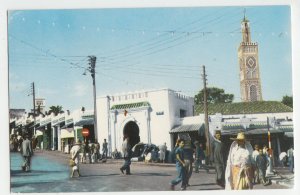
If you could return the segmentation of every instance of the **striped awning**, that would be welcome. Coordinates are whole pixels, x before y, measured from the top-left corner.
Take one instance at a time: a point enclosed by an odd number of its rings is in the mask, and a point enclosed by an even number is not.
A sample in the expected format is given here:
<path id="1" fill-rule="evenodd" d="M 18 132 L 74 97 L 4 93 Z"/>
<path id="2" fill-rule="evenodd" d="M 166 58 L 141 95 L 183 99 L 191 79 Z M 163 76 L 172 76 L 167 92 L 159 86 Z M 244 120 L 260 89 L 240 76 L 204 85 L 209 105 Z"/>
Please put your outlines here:
<path id="1" fill-rule="evenodd" d="M 197 124 L 181 125 L 176 127 L 172 129 L 169 133 L 171 134 L 176 133 L 180 133 L 195 132 L 199 132 L 201 134 L 203 130 L 203 134 L 204 132 L 204 125 L 202 122 L 201 124 Z"/>
<path id="2" fill-rule="evenodd" d="M 146 102 L 138 102 L 134 103 L 124 104 L 113 105 L 111 108 L 111 110 L 117 110 L 128 109 L 132 109 L 142 107 L 149 107 L 151 106 L 149 102 L 145 101 Z"/>
<path id="3" fill-rule="evenodd" d="M 65 128 L 67 129 L 62 129 L 61 132 L 61 138 L 74 138 L 74 129 L 72 128 Z"/>
<path id="4" fill-rule="evenodd" d="M 89 125 L 93 125 L 94 123 L 94 119 L 93 118 L 89 118 L 87 119 L 83 119 L 77 122 L 76 122 L 74 126 L 80 126 Z"/>

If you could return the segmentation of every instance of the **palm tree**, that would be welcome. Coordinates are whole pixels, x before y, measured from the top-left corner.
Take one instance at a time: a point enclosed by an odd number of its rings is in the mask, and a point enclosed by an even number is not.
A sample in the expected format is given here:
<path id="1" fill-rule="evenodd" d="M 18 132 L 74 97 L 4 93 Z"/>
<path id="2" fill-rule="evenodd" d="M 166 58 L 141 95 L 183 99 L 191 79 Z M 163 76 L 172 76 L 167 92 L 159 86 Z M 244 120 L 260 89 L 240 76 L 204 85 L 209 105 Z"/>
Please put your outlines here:
<path id="1" fill-rule="evenodd" d="M 48 114 L 54 113 L 55 115 L 55 116 L 61 113 L 64 113 L 63 109 L 62 111 L 62 106 L 56 105 L 58 106 L 51 106 L 49 109 Z"/>

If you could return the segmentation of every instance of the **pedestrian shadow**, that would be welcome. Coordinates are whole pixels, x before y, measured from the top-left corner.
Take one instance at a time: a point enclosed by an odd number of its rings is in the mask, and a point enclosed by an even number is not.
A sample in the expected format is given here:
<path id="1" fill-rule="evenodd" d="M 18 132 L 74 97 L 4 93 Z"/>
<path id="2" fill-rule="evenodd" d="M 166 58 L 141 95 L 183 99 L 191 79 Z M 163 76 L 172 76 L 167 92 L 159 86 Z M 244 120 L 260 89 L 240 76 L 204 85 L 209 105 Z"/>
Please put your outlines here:
<path id="1" fill-rule="evenodd" d="M 10 171 L 11 175 L 11 176 L 18 177 L 33 176 L 43 175 L 49 173 L 61 173 L 65 171 L 60 171 L 44 170 L 32 170 L 28 172 L 25 172 L 21 170 L 12 170 Z"/>
<path id="2" fill-rule="evenodd" d="M 222 188 L 207 188 L 205 189 L 198 189 L 199 191 L 203 191 L 208 190 L 206 191 L 211 190 L 225 190 Z"/>
<path id="3" fill-rule="evenodd" d="M 114 174 L 106 174 L 92 175 L 81 175 L 79 178 L 96 177 L 100 177 L 113 176 L 118 176 L 121 174 L 112 173 Z"/>
<path id="4" fill-rule="evenodd" d="M 216 185 L 216 183 L 205 183 L 201 184 L 191 185 L 192 186 L 205 186 L 212 185 Z"/>
<path id="5" fill-rule="evenodd" d="M 41 184 L 49 184 L 58 183 L 56 182 L 43 181 L 40 181 L 36 182 L 25 182 L 11 183 L 10 187 L 12 188 L 16 188 L 26 186 L 38 184 L 40 185 Z"/>
<path id="6" fill-rule="evenodd" d="M 161 173 L 135 173 L 132 175 L 139 176 L 171 176 L 173 175 Z"/>

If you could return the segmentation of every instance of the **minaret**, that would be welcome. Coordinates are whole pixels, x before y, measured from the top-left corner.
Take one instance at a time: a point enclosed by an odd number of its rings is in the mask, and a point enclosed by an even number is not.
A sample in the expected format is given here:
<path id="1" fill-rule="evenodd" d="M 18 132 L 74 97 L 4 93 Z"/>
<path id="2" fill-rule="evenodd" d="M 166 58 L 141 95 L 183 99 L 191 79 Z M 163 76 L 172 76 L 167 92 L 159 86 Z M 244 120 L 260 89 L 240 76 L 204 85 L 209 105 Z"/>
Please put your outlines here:
<path id="1" fill-rule="evenodd" d="M 251 42 L 250 24 L 248 20 L 245 15 L 241 23 L 242 41 L 238 49 L 238 55 L 240 71 L 239 76 L 240 74 L 240 84 L 241 98 L 243 102 L 262 101 L 262 96 L 260 76 L 259 70 L 258 53 L 258 44 Z"/>

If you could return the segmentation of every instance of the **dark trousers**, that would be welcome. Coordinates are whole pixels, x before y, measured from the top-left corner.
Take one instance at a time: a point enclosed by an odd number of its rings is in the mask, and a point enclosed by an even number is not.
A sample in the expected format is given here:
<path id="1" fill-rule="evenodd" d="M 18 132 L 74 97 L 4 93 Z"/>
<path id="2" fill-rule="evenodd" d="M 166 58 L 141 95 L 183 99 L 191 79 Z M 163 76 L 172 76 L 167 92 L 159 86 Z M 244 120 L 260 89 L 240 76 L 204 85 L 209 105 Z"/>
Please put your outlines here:
<path id="1" fill-rule="evenodd" d="M 122 167 L 121 166 L 121 170 L 125 170 L 126 172 L 126 174 L 130 174 L 130 170 L 131 158 L 129 157 L 124 157 L 124 163 Z"/>
<path id="2" fill-rule="evenodd" d="M 31 158 L 30 156 L 23 156 L 24 161 L 23 162 L 22 169 L 25 171 L 29 171 L 30 170 Z"/>
<path id="3" fill-rule="evenodd" d="M 176 169 L 178 174 L 177 178 L 176 178 L 173 180 L 171 182 L 172 185 L 176 185 L 180 183 L 181 181 L 182 183 L 181 187 L 184 187 L 185 189 L 186 185 L 186 171 L 184 167 L 180 165 L 178 164 L 180 163 L 176 163 Z"/>
<path id="4" fill-rule="evenodd" d="M 215 163 L 216 176 L 216 180 L 217 184 L 224 185 L 225 183 L 225 172 L 223 164 L 219 163 Z"/>

